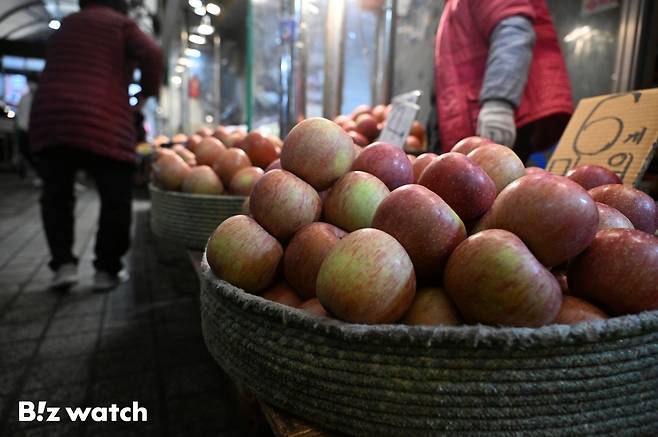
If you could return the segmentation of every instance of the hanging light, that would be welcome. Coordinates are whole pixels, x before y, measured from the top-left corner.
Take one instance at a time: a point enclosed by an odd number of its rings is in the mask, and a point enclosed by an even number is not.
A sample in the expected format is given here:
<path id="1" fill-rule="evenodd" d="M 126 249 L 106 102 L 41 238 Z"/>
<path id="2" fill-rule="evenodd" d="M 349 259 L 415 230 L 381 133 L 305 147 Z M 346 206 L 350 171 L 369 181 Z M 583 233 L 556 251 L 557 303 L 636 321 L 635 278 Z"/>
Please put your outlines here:
<path id="1" fill-rule="evenodd" d="M 201 56 L 201 52 L 199 50 L 191 48 L 185 48 L 184 52 L 186 56 L 190 57 L 197 58 Z"/>
<path id="2" fill-rule="evenodd" d="M 194 9 L 194 13 L 200 16 L 202 16 L 206 15 L 206 8 L 202 6 Z"/>
<path id="3" fill-rule="evenodd" d="M 199 34 L 207 36 L 213 34 L 214 32 L 214 28 L 211 23 L 210 17 L 208 15 L 204 15 L 201 20 L 201 24 L 198 26 L 197 31 Z"/>
<path id="4" fill-rule="evenodd" d="M 188 0 L 188 2 L 189 6 L 195 9 L 199 8 L 203 6 L 203 4 L 201 0 Z"/>
<path id="5" fill-rule="evenodd" d="M 208 13 L 216 16 L 220 14 L 221 12 L 221 7 L 213 3 L 208 3 L 206 6 L 206 10 Z"/>
<path id="6" fill-rule="evenodd" d="M 177 85 L 181 85 L 182 83 L 182 78 L 179 76 L 172 76 L 171 79 L 172 84 Z"/>
<path id="7" fill-rule="evenodd" d="M 196 34 L 190 34 L 188 38 L 189 42 L 200 45 L 205 44 L 206 40 L 207 39 L 203 36 Z"/>
<path id="8" fill-rule="evenodd" d="M 59 20 L 53 19 L 48 23 L 48 27 L 54 30 L 58 30 L 61 26 L 61 22 Z"/>
<path id="9" fill-rule="evenodd" d="M 175 72 L 180 74 L 184 72 L 185 70 L 185 66 L 181 65 L 177 65 L 175 68 Z"/>

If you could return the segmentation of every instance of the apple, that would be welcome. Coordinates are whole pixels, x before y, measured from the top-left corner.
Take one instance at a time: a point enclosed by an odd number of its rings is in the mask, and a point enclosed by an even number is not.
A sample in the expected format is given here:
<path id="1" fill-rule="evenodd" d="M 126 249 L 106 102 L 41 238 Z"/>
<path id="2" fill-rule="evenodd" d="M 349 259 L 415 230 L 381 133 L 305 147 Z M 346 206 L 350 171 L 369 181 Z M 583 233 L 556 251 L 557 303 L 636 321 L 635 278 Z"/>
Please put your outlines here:
<path id="1" fill-rule="evenodd" d="M 441 287 L 427 287 L 418 289 L 412 304 L 401 320 L 401 323 L 409 325 L 423 325 L 436 326 L 440 325 L 449 326 L 456 326 L 462 324 L 462 319 L 456 307 Z"/>
<path id="2" fill-rule="evenodd" d="M 370 141 L 373 141 L 379 134 L 379 130 L 377 126 L 378 122 L 372 115 L 368 114 L 362 114 L 355 120 L 356 124 L 355 130 L 366 138 Z"/>
<path id="3" fill-rule="evenodd" d="M 430 164 L 432 160 L 438 156 L 437 154 L 429 152 L 431 153 L 424 153 L 418 156 L 414 162 L 413 161 L 412 167 L 414 174 L 414 183 L 417 183 L 423 170 Z"/>
<path id="4" fill-rule="evenodd" d="M 182 182 L 181 191 L 188 193 L 199 194 L 219 195 L 224 192 L 224 188 L 219 178 L 212 169 L 212 168 L 206 165 L 199 165 L 201 166 L 192 167 L 187 175 Z"/>
<path id="5" fill-rule="evenodd" d="M 194 154 L 184 146 L 180 144 L 175 144 L 171 150 L 181 157 L 188 165 L 193 166 L 197 165 L 196 158 Z"/>
<path id="6" fill-rule="evenodd" d="M 618 175 L 604 167 L 596 165 L 579 165 L 568 172 L 565 177 L 567 177 L 580 185 L 587 190 L 591 189 L 598 186 L 612 184 L 622 184 L 622 182 Z"/>
<path id="7" fill-rule="evenodd" d="M 616 209 L 600 202 L 596 202 L 599 215 L 599 221 L 598 230 L 618 228 L 635 229 L 633 225 L 628 218 Z"/>
<path id="8" fill-rule="evenodd" d="M 261 293 L 262 298 L 284 305 L 292 307 L 297 307 L 303 302 L 300 298 L 290 286 L 290 285 L 281 280 Z"/>
<path id="9" fill-rule="evenodd" d="M 264 173 L 264 171 L 259 167 L 255 167 L 246 167 L 235 173 L 229 186 L 229 193 L 240 196 L 249 196 L 254 186 Z"/>
<path id="10" fill-rule="evenodd" d="M 415 155 L 411 154 L 407 154 L 407 157 L 412 165 L 412 169 L 413 169 L 413 165 L 414 161 L 418 158 Z"/>
<path id="11" fill-rule="evenodd" d="M 418 141 L 421 146 L 425 143 L 426 136 L 426 132 L 424 127 L 423 126 L 419 121 L 415 120 L 414 120 L 410 129 L 410 131 L 409 135 L 415 137 Z"/>
<path id="12" fill-rule="evenodd" d="M 571 292 L 589 301 L 600 304 L 615 314 L 629 314 L 658 309 L 658 238 L 638 230 L 622 229 L 605 229 L 597 232 L 596 236 L 587 249 L 575 258 L 568 266 L 568 279 Z"/>
<path id="13" fill-rule="evenodd" d="M 395 237 L 406 250 L 414 266 L 417 279 L 423 279 L 440 278 L 445 264 L 450 254 L 466 237 L 466 232 L 463 222 L 459 217 L 441 197 L 423 186 L 411 184 L 398 188 L 393 191 L 382 201 L 377 209 L 372 222 L 372 227 L 383 231 Z"/>
<path id="14" fill-rule="evenodd" d="M 213 165 L 221 155 L 227 151 L 226 147 L 217 139 L 211 136 L 205 136 L 196 147 L 194 151 L 198 165 L 204 165 L 213 166 Z"/>
<path id="15" fill-rule="evenodd" d="M 318 191 L 329 188 L 337 179 L 345 174 L 350 169 L 353 159 L 353 140 L 338 125 L 327 119 L 317 117 L 304 120 L 295 126 L 286 137 L 281 155 L 281 165 L 283 169 L 289 171 L 308 183 Z"/>
<path id="16" fill-rule="evenodd" d="M 588 321 L 603 320 L 608 318 L 605 312 L 593 305 L 577 297 L 568 295 L 563 297 L 562 304 L 554 323 L 570 325 Z"/>
<path id="17" fill-rule="evenodd" d="M 488 212 L 480 221 L 476 229 L 505 229 L 518 235 L 542 264 L 549 267 L 560 265 L 584 250 L 591 242 L 597 230 L 599 219 L 596 204 L 583 188 L 566 177 L 553 175 L 549 173 L 522 176 L 502 190 Z"/>
<path id="18" fill-rule="evenodd" d="M 210 136 L 214 133 L 213 130 L 207 127 L 200 127 L 195 133 L 200 136 L 205 138 Z"/>
<path id="19" fill-rule="evenodd" d="M 312 298 L 301 303 L 298 307 L 300 309 L 315 315 L 322 317 L 327 317 L 327 318 L 331 317 L 327 310 L 323 307 L 318 298 Z"/>
<path id="20" fill-rule="evenodd" d="M 250 132 L 243 141 L 245 151 L 249 157 L 253 165 L 258 167 L 265 168 L 271 163 L 278 158 L 276 147 L 269 139 L 257 132 Z"/>
<path id="21" fill-rule="evenodd" d="M 403 147 L 406 152 L 419 152 L 423 150 L 423 146 L 421 142 L 414 136 L 409 135 L 406 139 L 405 142 L 404 147 Z"/>
<path id="22" fill-rule="evenodd" d="M 377 121 L 381 123 L 382 122 L 386 119 L 386 106 L 381 104 L 374 106 L 372 110 L 372 115 Z"/>
<path id="23" fill-rule="evenodd" d="M 169 151 L 158 154 L 157 158 L 152 164 L 153 177 L 156 185 L 165 190 L 175 191 L 180 189 L 184 180 L 191 170 L 189 166 L 183 160 L 183 159 L 172 151 Z"/>
<path id="24" fill-rule="evenodd" d="M 393 237 L 379 230 L 373 229 L 360 229 L 342 238 L 327 255 L 319 269 L 316 287 L 317 296 L 323 307 L 340 319 L 348 322 L 369 324 L 390 323 L 399 320 L 411 305 L 415 292 L 415 277 L 412 263 L 404 249 Z"/>
<path id="25" fill-rule="evenodd" d="M 152 143 L 155 148 L 159 147 L 170 142 L 170 138 L 164 135 L 159 135 L 154 138 L 153 137 Z"/>
<path id="26" fill-rule="evenodd" d="M 276 169 L 281 169 L 280 159 L 277 159 L 273 161 L 265 168 L 265 172 Z"/>
<path id="27" fill-rule="evenodd" d="M 241 131 L 233 131 L 229 136 L 225 145 L 230 148 L 233 147 L 238 147 L 243 140 L 246 136 L 246 133 L 245 133 Z"/>
<path id="28" fill-rule="evenodd" d="M 352 120 L 356 121 L 359 116 L 363 114 L 371 114 L 372 110 L 371 106 L 365 104 L 361 104 L 356 107 L 351 114 L 351 116 Z"/>
<path id="29" fill-rule="evenodd" d="M 363 147 L 361 147 L 356 144 L 354 144 L 353 147 L 353 156 L 355 160 L 359 155 L 360 155 L 363 150 Z"/>
<path id="30" fill-rule="evenodd" d="M 544 267 L 533 255 L 519 237 L 512 233 L 501 229 L 492 229 L 480 232 L 464 240 L 454 251 L 449 258 L 445 268 L 444 279 L 444 286 L 448 295 L 456 305 L 467 322 L 506 326 L 529 327 L 539 327 L 553 322 L 560 308 L 562 296 L 559 284 L 551 272 Z"/>
<path id="31" fill-rule="evenodd" d="M 208 242 L 206 252 L 208 264 L 216 276 L 250 293 L 256 293 L 267 288 L 275 279 L 280 261 L 283 255 L 283 249 L 279 242 L 269 234 L 253 219 L 244 215 L 237 215 L 228 218 L 220 224 L 211 236 Z"/>
<path id="32" fill-rule="evenodd" d="M 483 169 L 476 164 L 469 158 L 461 153 L 449 152 L 434 158 L 421 174 L 418 183 L 428 188 L 437 194 L 455 210 L 462 220 L 469 221 L 477 218 L 484 214 L 491 206 L 496 196 L 496 185 Z"/>
<path id="33" fill-rule="evenodd" d="M 198 145 L 202 140 L 203 138 L 197 134 L 192 134 L 188 139 L 186 143 L 186 145 L 187 149 L 194 153 L 195 150 Z"/>
<path id="34" fill-rule="evenodd" d="M 328 223 L 316 222 L 304 227 L 297 232 L 286 247 L 283 262 L 285 278 L 304 299 L 315 297 L 317 275 L 321 265 L 326 256 L 339 240 L 345 236 L 346 232 Z"/>
<path id="35" fill-rule="evenodd" d="M 413 171 L 412 166 L 403 150 L 391 144 L 380 142 L 375 142 L 364 148 L 352 164 L 351 171 L 364 171 L 373 175 L 383 182 L 391 191 L 403 185 L 413 183 Z"/>
<path id="36" fill-rule="evenodd" d="M 342 127 L 346 122 L 351 121 L 351 119 L 349 116 L 345 115 L 337 115 L 333 120 L 335 123 Z"/>
<path id="37" fill-rule="evenodd" d="M 362 147 L 366 147 L 369 143 L 368 139 L 365 136 L 360 133 L 356 131 L 353 130 L 348 132 L 348 134 L 352 139 L 355 145 Z"/>
<path id="38" fill-rule="evenodd" d="M 215 129 L 212 135 L 225 145 L 227 147 L 232 147 L 228 144 L 231 142 L 230 135 L 230 133 L 224 126 L 218 125 Z"/>
<path id="39" fill-rule="evenodd" d="M 569 293 L 568 281 L 566 271 L 563 269 L 553 270 L 552 272 L 558 283 L 563 294 L 564 295 Z"/>
<path id="40" fill-rule="evenodd" d="M 481 137 L 477 136 L 471 136 L 462 139 L 454 145 L 450 151 L 467 155 L 474 150 L 479 147 L 485 144 L 490 144 L 493 142 L 486 138 Z"/>
<path id="41" fill-rule="evenodd" d="M 318 220 L 321 212 L 321 201 L 317 192 L 308 184 L 293 174 L 284 170 L 276 170 L 265 173 L 254 186 L 250 196 L 250 211 L 255 220 L 270 233 L 280 240 L 285 241 L 289 239 L 299 230 L 306 225 Z"/>
<path id="42" fill-rule="evenodd" d="M 350 119 L 342 124 L 341 126 L 343 130 L 347 133 L 354 131 L 356 131 L 356 122 Z M 359 135 L 363 136 L 362 134 Z"/>
<path id="43" fill-rule="evenodd" d="M 230 148 L 225 151 L 216 161 L 213 166 L 214 171 L 218 174 L 225 186 L 229 186 L 235 174 L 240 170 L 244 168 L 251 167 L 252 163 L 247 155 L 243 150 L 236 148 Z"/>
<path id="44" fill-rule="evenodd" d="M 188 140 L 188 136 L 182 133 L 177 133 L 172 137 L 171 142 L 175 144 L 185 144 Z"/>
<path id="45" fill-rule="evenodd" d="M 241 209 L 242 214 L 250 216 L 250 198 L 248 197 L 247 196 L 243 203 Z"/>
<path id="46" fill-rule="evenodd" d="M 335 183 L 323 204 L 323 216 L 326 221 L 349 232 L 359 229 L 371 227 L 372 221 L 376 211 L 381 202 L 390 192 L 384 183 L 371 174 L 359 171 L 354 171 L 346 174 Z"/>
<path id="47" fill-rule="evenodd" d="M 500 193 L 500 191 L 515 180 L 525 175 L 525 168 L 523 163 L 519 157 L 508 147 L 492 143 L 480 146 L 467 155 L 470 158 L 486 172 L 496 185 L 496 194 Z"/>
<path id="48" fill-rule="evenodd" d="M 533 166 L 525 168 L 525 175 L 531 174 L 542 173 L 547 173 L 547 171 L 539 167 Z"/>
<path id="49" fill-rule="evenodd" d="M 656 232 L 656 216 L 658 213 L 658 209 L 654 200 L 647 194 L 630 186 L 618 184 L 609 184 L 596 187 L 589 190 L 589 193 L 594 200 L 598 202 L 603 203 L 616 209 L 628 218 L 636 229 L 652 234 Z"/>

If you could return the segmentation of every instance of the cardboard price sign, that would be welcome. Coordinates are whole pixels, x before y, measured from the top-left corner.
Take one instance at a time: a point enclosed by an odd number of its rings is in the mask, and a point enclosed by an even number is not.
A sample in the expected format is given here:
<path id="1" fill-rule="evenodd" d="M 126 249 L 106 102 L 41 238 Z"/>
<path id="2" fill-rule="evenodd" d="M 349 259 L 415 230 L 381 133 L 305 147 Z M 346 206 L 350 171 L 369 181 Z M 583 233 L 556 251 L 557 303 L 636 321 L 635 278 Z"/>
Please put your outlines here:
<path id="1" fill-rule="evenodd" d="M 589 164 L 596 164 L 607 168 L 614 172 L 622 179 L 623 183 L 637 186 L 653 156 L 658 140 L 658 89 L 651 89 L 584 99 L 580 101 L 560 140 L 556 149 L 547 165 L 547 170 L 554 174 L 563 175 L 578 165 Z"/>
<path id="2" fill-rule="evenodd" d="M 395 145 L 401 148 L 403 148 L 408 135 L 417 113 L 420 108 L 417 102 L 422 93 L 418 90 L 399 95 L 393 98 L 392 107 L 378 140 Z"/>

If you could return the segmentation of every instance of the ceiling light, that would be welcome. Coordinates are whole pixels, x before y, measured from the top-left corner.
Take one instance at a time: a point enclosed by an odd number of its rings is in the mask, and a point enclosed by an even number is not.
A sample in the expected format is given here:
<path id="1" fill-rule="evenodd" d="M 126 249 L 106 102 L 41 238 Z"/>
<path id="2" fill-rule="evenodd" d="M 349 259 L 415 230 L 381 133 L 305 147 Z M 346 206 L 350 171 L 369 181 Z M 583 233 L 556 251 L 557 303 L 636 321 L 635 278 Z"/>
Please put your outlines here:
<path id="1" fill-rule="evenodd" d="M 200 0 L 188 0 L 188 4 L 193 8 L 199 8 L 203 6 L 202 1 Z"/>
<path id="2" fill-rule="evenodd" d="M 181 85 L 182 83 L 182 78 L 179 76 L 172 76 L 171 79 L 172 84 L 177 85 Z"/>
<path id="3" fill-rule="evenodd" d="M 7 117 L 11 119 L 15 117 L 16 114 L 15 113 L 13 110 L 9 110 L 7 113 Z"/>
<path id="4" fill-rule="evenodd" d="M 192 57 L 197 58 L 201 56 L 201 52 L 199 50 L 191 48 L 186 48 L 184 51 L 185 55 L 189 57 Z"/>
<path id="5" fill-rule="evenodd" d="M 201 24 L 198 26 L 197 31 L 199 34 L 207 36 L 213 34 L 214 30 L 214 28 L 211 24 L 211 22 L 210 17 L 207 15 L 201 18 Z"/>
<path id="6" fill-rule="evenodd" d="M 215 118 L 211 115 L 206 115 L 205 118 L 206 123 L 211 124 L 209 123 L 213 123 L 214 119 Z"/>
<path id="7" fill-rule="evenodd" d="M 192 43 L 200 45 L 205 44 L 206 40 L 207 39 L 203 36 L 196 34 L 190 34 L 188 38 L 188 40 Z"/>
<path id="8" fill-rule="evenodd" d="M 208 13 L 216 16 L 220 14 L 221 12 L 221 7 L 213 3 L 208 3 L 206 6 L 206 10 Z"/>
<path id="9" fill-rule="evenodd" d="M 61 24 L 59 20 L 53 19 L 48 23 L 48 27 L 54 30 L 58 30 L 61 26 Z"/>
<path id="10" fill-rule="evenodd" d="M 185 67 L 189 66 L 191 63 L 189 59 L 187 58 L 182 57 L 178 59 L 178 64 Z"/>
<path id="11" fill-rule="evenodd" d="M 206 8 L 202 6 L 194 9 L 194 13 L 200 16 L 202 16 L 206 15 Z"/>
<path id="12" fill-rule="evenodd" d="M 184 73 L 185 71 L 185 66 L 181 65 L 177 65 L 175 68 L 175 72 L 178 73 Z"/>

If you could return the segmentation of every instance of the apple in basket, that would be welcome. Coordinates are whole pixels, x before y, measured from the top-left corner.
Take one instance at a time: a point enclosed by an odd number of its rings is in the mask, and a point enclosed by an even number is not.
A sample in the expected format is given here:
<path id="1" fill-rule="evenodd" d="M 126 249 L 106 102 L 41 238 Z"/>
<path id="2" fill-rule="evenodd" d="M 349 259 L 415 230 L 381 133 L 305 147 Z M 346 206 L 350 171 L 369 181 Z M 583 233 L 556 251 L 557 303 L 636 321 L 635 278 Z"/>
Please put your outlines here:
<path id="1" fill-rule="evenodd" d="M 616 209 L 628 218 L 636 229 L 652 234 L 656 232 L 656 216 L 658 212 L 656 204 L 652 198 L 645 193 L 630 186 L 618 184 L 609 184 L 596 187 L 589 190 L 589 193 L 594 200 L 598 202 L 603 203 Z"/>
<path id="2" fill-rule="evenodd" d="M 180 144 L 175 144 L 171 149 L 183 159 L 188 165 L 193 166 L 197 165 L 196 158 L 194 154 L 184 146 Z"/>
<path id="3" fill-rule="evenodd" d="M 303 310 L 321 317 L 331 317 L 327 310 L 323 307 L 318 298 L 313 298 L 308 300 L 307 300 L 302 303 L 297 307 L 302 310 Z"/>
<path id="4" fill-rule="evenodd" d="M 188 140 L 188 136 L 182 133 L 177 133 L 172 137 L 171 142 L 175 144 L 185 144 Z"/>
<path id="5" fill-rule="evenodd" d="M 317 296 L 323 307 L 340 319 L 348 322 L 371 324 L 395 322 L 401 318 L 410 306 L 414 298 L 416 282 L 412 263 L 404 249 L 393 237 L 379 230 L 370 228 L 357 230 L 341 239 L 327 255 L 319 270 L 316 287 Z"/>
<path id="6" fill-rule="evenodd" d="M 523 163 L 519 157 L 508 147 L 493 143 L 484 145 L 475 149 L 467 155 L 470 158 L 486 172 L 496 185 L 496 192 L 497 194 L 508 185 L 515 180 L 525 175 L 525 168 Z"/>
<path id="7" fill-rule="evenodd" d="M 628 218 L 616 209 L 600 202 L 596 202 L 599 215 L 599 221 L 598 230 L 605 229 L 623 228 L 630 229 L 634 229 L 634 226 Z"/>
<path id="8" fill-rule="evenodd" d="M 412 168 L 414 173 L 414 183 L 418 183 L 420 176 L 423 171 L 432 161 L 432 160 L 438 156 L 437 154 L 429 152 L 430 153 L 424 153 L 420 155 L 414 160 L 412 164 Z"/>
<path id="9" fill-rule="evenodd" d="M 654 236 L 638 230 L 622 229 L 605 229 L 597 232 L 596 236 L 587 249 L 572 260 L 568 268 L 568 280 L 571 293 L 601 306 L 612 314 L 629 314 L 658 309 L 658 239 Z"/>
<path id="10" fill-rule="evenodd" d="M 393 190 L 403 185 L 413 183 L 413 171 L 411 163 L 402 149 L 391 144 L 380 142 L 376 142 L 364 148 L 352 164 L 351 171 L 364 171 L 375 176 L 385 184 L 389 190 Z"/>
<path id="11" fill-rule="evenodd" d="M 463 222 L 455 212 L 437 194 L 422 186 L 414 184 L 410 184 L 400 187 L 392 192 L 382 201 L 377 209 L 371 226 L 395 237 L 405 249 L 413 264 L 418 279 L 441 279 L 443 268 L 449 256 L 458 244 L 466 238 L 466 232 Z"/>
<path id="12" fill-rule="evenodd" d="M 243 196 L 249 196 L 253 188 L 260 178 L 263 176 L 264 172 L 260 167 L 255 167 L 246 167 L 238 171 L 232 178 L 229 188 L 229 192 L 234 195 Z"/>
<path id="13" fill-rule="evenodd" d="M 250 211 L 255 220 L 265 228 L 270 234 L 283 241 L 288 240 L 300 229 L 306 225 L 318 220 L 321 212 L 321 201 L 317 192 L 308 184 L 290 172 L 283 170 L 271 170 L 263 175 L 253 188 L 250 198 Z"/>
<path id="14" fill-rule="evenodd" d="M 210 136 L 206 136 L 194 149 L 196 160 L 199 165 L 205 165 L 212 166 L 222 154 L 226 152 L 226 148 L 217 138 Z"/>
<path id="15" fill-rule="evenodd" d="M 258 132 L 250 132 L 243 141 L 244 149 L 254 166 L 265 168 L 271 163 L 278 158 L 278 155 L 275 144 Z"/>
<path id="16" fill-rule="evenodd" d="M 208 264 L 216 276 L 250 293 L 258 293 L 271 285 L 277 274 L 280 261 L 283 255 L 283 249 L 280 243 L 266 231 L 253 219 L 244 215 L 237 215 L 224 220 L 209 238 L 206 253 Z"/>
<path id="17" fill-rule="evenodd" d="M 365 113 L 360 115 L 356 120 L 355 118 L 356 125 L 355 130 L 366 138 L 370 141 L 373 141 L 379 134 L 378 123 L 376 119 L 370 114 Z"/>
<path id="18" fill-rule="evenodd" d="M 568 172 L 565 177 L 567 177 L 580 185 L 587 190 L 589 190 L 598 186 L 612 184 L 622 184 L 622 182 L 618 175 L 604 167 L 596 165 L 579 165 Z"/>
<path id="19" fill-rule="evenodd" d="M 345 236 L 346 232 L 328 223 L 316 222 L 304 227 L 296 233 L 285 249 L 283 265 L 285 278 L 302 297 L 309 299 L 316 296 L 316 282 L 319 269 L 326 256 L 339 240 Z"/>
<path id="20" fill-rule="evenodd" d="M 501 229 L 492 229 L 480 232 L 463 241 L 453 252 L 447 262 L 444 275 L 444 286 L 447 293 L 467 322 L 506 326 L 529 327 L 537 327 L 553 323 L 561 305 L 562 295 L 559 284 L 553 274 L 538 261 L 519 237 L 512 233 Z"/>
<path id="21" fill-rule="evenodd" d="M 502 190 L 487 213 L 476 226 L 476 230 L 489 229 L 505 229 L 519 236 L 542 264 L 551 267 L 562 264 L 582 251 L 589 245 L 597 231 L 599 219 L 596 204 L 583 188 L 566 177 L 553 175 L 549 173 L 522 176 Z"/>
<path id="22" fill-rule="evenodd" d="M 352 139 L 355 145 L 359 146 L 360 147 L 365 147 L 367 146 L 369 142 L 367 138 L 363 135 L 360 133 L 356 131 L 349 131 L 348 134 Z"/>
<path id="23" fill-rule="evenodd" d="M 490 144 L 493 142 L 486 138 L 474 136 L 464 138 L 455 144 L 450 151 L 467 155 L 474 150 L 479 147 L 485 144 Z"/>
<path id="24" fill-rule="evenodd" d="M 443 289 L 439 287 L 425 287 L 417 290 L 414 300 L 411 306 L 402 318 L 401 323 L 409 325 L 437 325 L 454 326 L 462 324 L 462 319 L 457 308 L 447 295 Z"/>
<path id="25" fill-rule="evenodd" d="M 290 307 L 298 307 L 302 302 L 301 298 L 297 295 L 290 285 L 283 281 L 279 281 L 261 293 L 261 297 Z"/>
<path id="26" fill-rule="evenodd" d="M 555 321 L 555 324 L 575 324 L 588 321 L 600 320 L 604 320 L 608 318 L 606 314 L 600 309 L 584 300 L 574 296 L 563 296 L 562 304 Z"/>
<path id="27" fill-rule="evenodd" d="M 432 160 L 422 173 L 418 182 L 440 196 L 465 222 L 478 218 L 490 208 L 496 196 L 496 188 L 495 184 L 485 171 L 472 160 L 463 154 L 451 152 L 443 154 Z"/>
<path id="28" fill-rule="evenodd" d="M 231 181 L 236 173 L 243 168 L 251 167 L 252 164 L 249 158 L 243 150 L 236 148 L 230 148 L 217 159 L 213 165 L 213 169 L 221 179 L 225 186 L 230 186 Z"/>
<path id="29" fill-rule="evenodd" d="M 389 191 L 385 184 L 373 175 L 359 171 L 353 171 L 346 174 L 335 183 L 323 204 L 323 216 L 326 221 L 349 232 L 364 228 L 370 227 L 376 211 L 382 200 L 389 195 Z"/>
<path id="30" fill-rule="evenodd" d="M 280 159 L 282 168 L 294 174 L 309 184 L 318 191 L 329 188 L 333 183 L 350 169 L 353 159 L 353 142 L 349 135 L 342 130 L 337 124 L 327 119 L 317 117 L 304 120 L 295 126 L 290 132 L 285 139 Z"/>
<path id="31" fill-rule="evenodd" d="M 165 190 L 170 190 L 174 191 L 180 189 L 183 181 L 190 171 L 190 167 L 186 164 L 180 156 L 171 151 L 164 152 L 163 148 L 163 152 L 159 153 L 156 159 L 151 165 L 154 181 L 156 185 Z"/>
<path id="32" fill-rule="evenodd" d="M 181 188 L 181 191 L 188 193 L 199 194 L 219 195 L 224 192 L 224 188 L 219 178 L 209 166 L 205 165 L 199 165 L 201 166 L 192 167 L 188 174 L 183 181 Z"/>
<path id="33" fill-rule="evenodd" d="M 187 149 L 194 153 L 195 150 L 198 145 L 202 140 L 203 139 L 200 135 L 196 134 L 192 134 L 194 135 L 189 136 L 187 141 L 186 144 Z"/>

